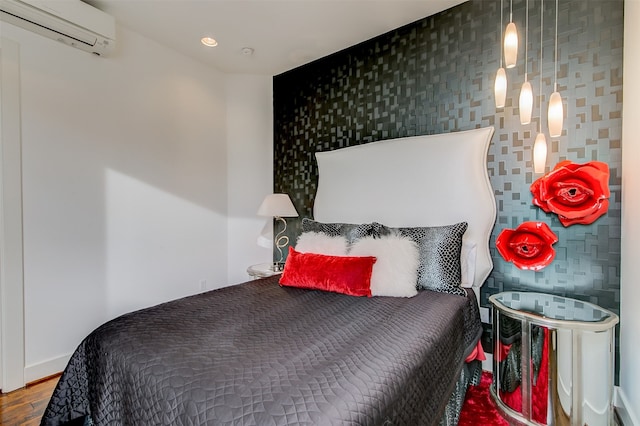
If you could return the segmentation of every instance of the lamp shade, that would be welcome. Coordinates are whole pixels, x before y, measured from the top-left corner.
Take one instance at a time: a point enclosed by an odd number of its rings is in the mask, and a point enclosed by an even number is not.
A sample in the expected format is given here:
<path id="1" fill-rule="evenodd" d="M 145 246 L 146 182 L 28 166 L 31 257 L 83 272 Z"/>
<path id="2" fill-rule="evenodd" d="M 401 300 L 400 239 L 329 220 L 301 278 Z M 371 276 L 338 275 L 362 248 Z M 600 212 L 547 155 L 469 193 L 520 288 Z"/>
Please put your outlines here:
<path id="1" fill-rule="evenodd" d="M 506 98 L 507 82 L 505 70 L 504 68 L 499 68 L 497 72 L 495 81 L 494 90 L 496 108 L 502 108 L 505 106 Z"/>
<path id="2" fill-rule="evenodd" d="M 278 193 L 267 195 L 260 206 L 257 213 L 259 216 L 276 217 L 297 217 L 298 214 L 290 198 L 287 194 Z"/>
<path id="3" fill-rule="evenodd" d="M 504 52 L 505 64 L 506 68 L 511 68 L 515 67 L 517 58 L 518 42 L 518 36 L 516 26 L 513 22 L 510 22 L 506 28 L 504 39 Z"/>
<path id="4" fill-rule="evenodd" d="M 552 93 L 549 101 L 548 116 L 548 125 L 551 138 L 561 136 L 563 124 L 563 108 L 562 99 L 558 91 Z"/>
<path id="5" fill-rule="evenodd" d="M 521 124 L 525 125 L 530 123 L 532 114 L 533 104 L 533 97 L 532 88 L 531 84 L 527 81 L 525 81 L 522 86 L 519 99 L 519 106 L 520 120 Z"/>
<path id="6" fill-rule="evenodd" d="M 542 132 L 537 135 L 534 143 L 533 150 L 534 173 L 544 173 L 545 167 L 546 166 L 547 148 L 546 137 Z"/>

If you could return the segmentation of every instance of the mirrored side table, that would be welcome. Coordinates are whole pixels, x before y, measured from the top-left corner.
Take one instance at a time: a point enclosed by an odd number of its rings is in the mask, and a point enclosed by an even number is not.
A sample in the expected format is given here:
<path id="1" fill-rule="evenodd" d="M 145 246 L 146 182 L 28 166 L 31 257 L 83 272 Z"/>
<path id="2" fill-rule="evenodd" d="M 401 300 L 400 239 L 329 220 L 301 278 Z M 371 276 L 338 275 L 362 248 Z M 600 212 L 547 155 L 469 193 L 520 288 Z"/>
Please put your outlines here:
<path id="1" fill-rule="evenodd" d="M 282 273 L 282 269 L 278 270 L 275 268 L 273 263 L 261 263 L 259 264 L 252 265 L 247 268 L 247 272 L 252 279 L 268 277 Z"/>
<path id="2" fill-rule="evenodd" d="M 606 426 L 613 425 L 613 386 L 615 350 L 614 327 L 620 321 L 616 314 L 591 303 L 547 294 L 524 292 L 504 292 L 488 297 L 493 307 L 493 333 L 494 339 L 492 396 L 496 404 L 512 425 L 547 425 Z"/>

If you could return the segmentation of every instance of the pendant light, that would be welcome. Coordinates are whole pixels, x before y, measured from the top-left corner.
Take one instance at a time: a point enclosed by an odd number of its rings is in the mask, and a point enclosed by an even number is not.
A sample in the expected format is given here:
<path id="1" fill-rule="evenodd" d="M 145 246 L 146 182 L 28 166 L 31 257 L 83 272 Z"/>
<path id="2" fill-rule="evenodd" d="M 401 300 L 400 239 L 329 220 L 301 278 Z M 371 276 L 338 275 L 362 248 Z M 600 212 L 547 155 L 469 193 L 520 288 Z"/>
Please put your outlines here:
<path id="1" fill-rule="evenodd" d="M 500 26 L 500 67 L 497 72 L 495 81 L 494 86 L 494 93 L 496 108 L 504 108 L 506 101 L 506 95 L 507 83 L 506 74 L 505 70 L 502 65 L 502 44 L 503 12 L 503 4 L 502 0 L 501 1 Z"/>
<path id="2" fill-rule="evenodd" d="M 539 174 L 544 173 L 546 165 L 547 149 L 546 136 L 541 132 L 537 134 L 535 141 L 533 149 L 534 163 L 534 173 Z"/>
<path id="3" fill-rule="evenodd" d="M 549 99 L 548 116 L 548 122 L 549 132 L 551 137 L 558 137 L 562 135 L 563 119 L 563 109 L 562 98 L 558 91 L 557 75 L 558 35 L 558 0 L 556 0 L 555 8 L 555 40 L 554 55 L 555 53 L 554 62 L 554 91 Z"/>
<path id="4" fill-rule="evenodd" d="M 543 27 L 544 5 L 544 0 L 541 0 L 540 48 L 540 62 L 539 66 L 540 70 L 540 89 L 539 110 L 540 114 L 539 121 L 539 131 L 534 142 L 533 151 L 534 173 L 544 173 L 546 164 L 547 148 L 546 138 L 542 130 L 542 114 L 541 110 L 542 102 L 542 74 L 543 66 L 542 68 L 543 48 Z"/>
<path id="5" fill-rule="evenodd" d="M 524 82 L 521 89 L 519 100 L 519 104 L 520 120 L 521 124 L 525 125 L 530 123 L 532 114 L 533 104 L 533 96 L 532 87 L 528 80 L 527 76 L 528 66 L 527 62 L 528 50 L 528 6 L 529 0 L 526 0 L 526 13 L 525 36 L 525 67 Z"/>
<path id="6" fill-rule="evenodd" d="M 506 28 L 504 39 L 504 50 L 505 64 L 506 68 L 511 68 L 515 67 L 517 58 L 518 42 L 518 38 L 516 26 L 513 22 L 512 13 L 512 6 L 513 0 L 510 0 L 510 21 Z"/>

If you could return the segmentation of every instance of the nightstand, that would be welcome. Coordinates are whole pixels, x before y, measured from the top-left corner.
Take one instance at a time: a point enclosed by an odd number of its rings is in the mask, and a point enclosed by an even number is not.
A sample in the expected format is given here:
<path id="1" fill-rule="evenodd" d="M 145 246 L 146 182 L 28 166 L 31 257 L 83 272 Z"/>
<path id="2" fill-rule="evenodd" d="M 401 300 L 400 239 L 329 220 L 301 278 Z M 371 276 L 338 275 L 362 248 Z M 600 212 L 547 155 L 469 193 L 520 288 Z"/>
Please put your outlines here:
<path id="1" fill-rule="evenodd" d="M 252 279 L 268 277 L 282 273 L 282 270 L 274 270 L 274 263 L 261 263 L 259 264 L 252 265 L 247 268 L 247 272 Z"/>
<path id="2" fill-rule="evenodd" d="M 498 407 L 511 423 L 527 425 L 551 424 L 558 425 L 598 425 L 607 426 L 613 424 L 613 385 L 615 352 L 614 329 L 619 320 L 616 314 L 591 303 L 547 294 L 523 292 L 503 292 L 489 297 L 493 310 L 493 333 L 494 339 L 492 396 Z"/>

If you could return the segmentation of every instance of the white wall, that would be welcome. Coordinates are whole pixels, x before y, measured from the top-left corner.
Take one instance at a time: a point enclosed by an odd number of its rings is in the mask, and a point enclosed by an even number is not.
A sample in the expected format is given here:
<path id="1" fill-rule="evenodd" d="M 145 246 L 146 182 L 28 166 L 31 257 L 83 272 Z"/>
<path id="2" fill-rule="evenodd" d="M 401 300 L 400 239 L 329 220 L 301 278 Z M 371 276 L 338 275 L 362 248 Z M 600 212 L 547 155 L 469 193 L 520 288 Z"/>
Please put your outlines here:
<path id="1" fill-rule="evenodd" d="M 246 272 L 247 267 L 253 264 L 272 261 L 272 250 L 257 246 L 257 238 L 267 220 L 256 215 L 258 207 L 266 195 L 273 192 L 273 121 L 272 76 L 234 75 L 227 77 L 227 129 L 228 151 L 228 182 L 229 186 L 228 203 L 229 221 L 228 225 L 229 283 L 237 283 L 247 281 L 249 277 Z"/>
<path id="2" fill-rule="evenodd" d="M 120 313 L 197 292 L 227 284 L 227 177 L 225 75 L 130 31 L 118 28 L 118 50 L 110 58 L 99 58 L 3 23 L 1 36 L 20 43 L 21 70 L 24 224 L 26 381 L 60 371 L 68 355 L 92 328 Z"/>
<path id="3" fill-rule="evenodd" d="M 17 43 L 0 38 L 0 260 L 0 388 L 5 392 L 22 387 L 24 383 L 24 314 L 22 212 L 22 175 L 20 113 L 20 84 L 19 47 Z"/>
<path id="4" fill-rule="evenodd" d="M 637 48 L 640 44 L 640 0 L 625 0 L 624 45 L 624 79 L 623 132 L 622 149 L 623 153 L 622 172 L 622 258 L 621 281 L 621 321 L 620 325 L 621 337 L 620 395 L 630 413 L 631 419 L 636 426 L 640 426 L 640 365 L 638 361 L 640 354 L 640 287 L 640 221 L 640 146 L 640 122 L 637 115 L 640 109 L 640 52 Z"/>

